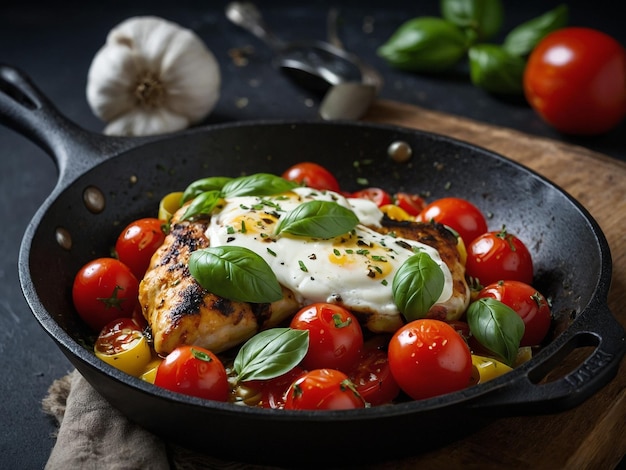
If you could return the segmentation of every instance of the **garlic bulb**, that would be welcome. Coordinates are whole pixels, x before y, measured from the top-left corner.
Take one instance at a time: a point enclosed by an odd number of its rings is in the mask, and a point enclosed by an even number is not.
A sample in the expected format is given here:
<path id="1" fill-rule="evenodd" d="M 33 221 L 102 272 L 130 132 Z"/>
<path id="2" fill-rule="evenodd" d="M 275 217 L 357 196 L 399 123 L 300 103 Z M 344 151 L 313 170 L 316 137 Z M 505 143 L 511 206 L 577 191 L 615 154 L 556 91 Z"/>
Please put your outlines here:
<path id="1" fill-rule="evenodd" d="M 87 86 L 87 100 L 94 114 L 107 123 L 104 133 L 110 135 L 140 136 L 172 132 L 183 129 L 202 120 L 212 111 L 219 97 L 221 81 L 219 64 L 212 53 L 194 32 L 162 18 L 149 16 L 129 18 L 110 31 L 105 44 L 96 54 L 89 68 Z"/>

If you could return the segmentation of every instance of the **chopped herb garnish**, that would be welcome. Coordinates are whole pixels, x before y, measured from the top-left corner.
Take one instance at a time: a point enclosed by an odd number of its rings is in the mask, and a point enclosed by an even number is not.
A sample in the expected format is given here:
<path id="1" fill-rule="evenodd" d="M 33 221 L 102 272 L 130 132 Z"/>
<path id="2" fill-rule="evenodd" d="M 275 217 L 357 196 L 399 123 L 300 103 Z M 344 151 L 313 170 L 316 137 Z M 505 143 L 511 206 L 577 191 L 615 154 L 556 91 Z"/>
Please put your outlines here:
<path id="1" fill-rule="evenodd" d="M 301 270 L 304 272 L 308 272 L 308 270 L 306 266 L 303 261 L 299 260 L 298 262 Z"/>

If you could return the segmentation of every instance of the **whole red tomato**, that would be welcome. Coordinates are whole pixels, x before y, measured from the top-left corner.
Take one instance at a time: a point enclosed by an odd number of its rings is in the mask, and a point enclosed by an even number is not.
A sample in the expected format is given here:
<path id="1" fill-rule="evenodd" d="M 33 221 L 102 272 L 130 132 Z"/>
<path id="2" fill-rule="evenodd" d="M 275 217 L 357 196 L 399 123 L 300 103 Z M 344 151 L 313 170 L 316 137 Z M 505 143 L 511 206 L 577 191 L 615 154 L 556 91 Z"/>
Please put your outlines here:
<path id="1" fill-rule="evenodd" d="M 367 405 L 357 391 L 355 386 L 343 372 L 333 369 L 314 369 L 301 375 L 287 390 L 284 409 L 313 410 L 332 410 L 363 408 Z"/>
<path id="2" fill-rule="evenodd" d="M 309 331 L 309 348 L 301 364 L 306 369 L 316 369 L 327 368 L 348 371 L 356 363 L 360 356 L 361 349 L 363 345 L 363 334 L 357 318 L 346 309 L 338 305 L 327 303 L 314 303 L 303 308 L 295 314 L 290 323 L 290 328 Z"/>
<path id="3" fill-rule="evenodd" d="M 470 383 L 472 368 L 472 361 L 470 349 L 461 335 L 451 326 L 447 323 L 439 320 L 429 319 L 419 319 L 406 324 L 402 327 L 392 336 L 388 348 L 389 363 L 393 376 L 400 387 L 407 395 L 416 400 L 428 398 L 456 391 L 467 387 Z"/>
<path id="4" fill-rule="evenodd" d="M 462 198 L 452 197 L 447 197 L 436 200 L 430 203 L 422 210 L 417 218 L 418 221 L 429 222 L 433 220 L 449 227 L 456 231 L 463 240 L 466 245 L 481 234 L 485 233 L 488 229 L 486 219 L 482 212 L 472 203 Z"/>
<path id="5" fill-rule="evenodd" d="M 218 401 L 227 401 L 230 393 L 230 388 L 226 371 L 221 361 L 215 354 L 208 350 L 197 346 L 184 345 L 175 349 L 159 364 L 156 374 L 154 384 L 160 387 L 183 394 Z"/>
<path id="6" fill-rule="evenodd" d="M 391 372 L 386 350 L 380 348 L 375 345 L 366 345 L 363 350 L 360 359 L 349 375 L 350 379 L 355 385 L 358 392 L 366 402 L 372 406 L 376 406 L 392 402 L 398 396 L 400 389 Z"/>
<path id="7" fill-rule="evenodd" d="M 553 32 L 540 41 L 530 55 L 526 66 L 523 80 L 525 96 L 528 102 L 545 121 L 563 133 L 572 134 L 591 135 L 603 133 L 615 127 L 626 114 L 626 51 L 622 45 L 609 35 L 593 29 L 578 27 L 568 27 Z"/>
<path id="8" fill-rule="evenodd" d="M 384 190 L 380 188 L 374 187 L 370 187 L 355 192 L 351 194 L 351 197 L 358 198 L 368 199 L 375 203 L 379 207 L 389 204 L 393 204 L 393 200 L 390 194 Z"/>
<path id="9" fill-rule="evenodd" d="M 72 289 L 72 296 L 74 305 L 79 315 L 93 330 L 99 332 L 107 323 L 122 317 L 131 317 L 137 305 L 139 282 L 128 266 L 115 258 L 99 258 L 89 262 L 81 268 L 75 277 Z"/>
<path id="10" fill-rule="evenodd" d="M 521 282 L 513 280 L 503 280 L 489 285 L 483 288 L 478 294 L 477 298 L 491 297 L 502 302 L 513 309 L 524 320 L 525 331 L 519 346 L 532 346 L 539 345 L 545 337 L 551 325 L 551 312 L 550 307 L 545 297 L 531 285 Z"/>
<path id="11" fill-rule="evenodd" d="M 165 238 L 165 234 L 163 231 L 163 222 L 156 218 L 144 218 L 131 222 L 121 233 L 116 242 L 115 249 L 119 260 L 128 266 L 132 271 L 135 276 L 139 279 L 143 278 L 153 254 L 162 244 Z"/>
<path id="12" fill-rule="evenodd" d="M 516 280 L 532 285 L 534 271 L 532 257 L 527 247 L 515 234 L 508 233 L 504 227 L 501 231 L 494 231 L 485 233 L 472 241 L 467 248 L 466 274 L 477 280 L 484 286 L 502 280 Z"/>
<path id="13" fill-rule="evenodd" d="M 338 182 L 334 175 L 328 170 L 319 164 L 312 162 L 301 162 L 287 169 L 281 176 L 285 179 L 301 183 L 309 187 L 320 190 L 330 190 L 336 192 L 340 192 L 340 187 Z"/>

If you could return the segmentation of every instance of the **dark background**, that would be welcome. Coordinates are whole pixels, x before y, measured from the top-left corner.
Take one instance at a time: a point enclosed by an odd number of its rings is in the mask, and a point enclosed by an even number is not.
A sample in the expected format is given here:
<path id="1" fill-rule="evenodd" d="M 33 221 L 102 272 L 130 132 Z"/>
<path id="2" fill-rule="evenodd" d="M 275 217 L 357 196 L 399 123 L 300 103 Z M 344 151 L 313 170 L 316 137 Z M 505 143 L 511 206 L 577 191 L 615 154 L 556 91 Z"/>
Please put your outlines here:
<path id="1" fill-rule="evenodd" d="M 226 19 L 223 12 L 226 2 L 205 1 L 135 2 L 131 5 L 124 2 L 53 2 L 25 2 L 0 5 L 0 62 L 23 69 L 62 112 L 88 130 L 101 131 L 104 125 L 90 111 L 85 95 L 88 68 L 110 29 L 129 17 L 137 15 L 157 15 L 191 29 L 203 39 L 219 61 L 222 74 L 221 97 L 214 111 L 204 124 L 269 118 L 318 119 L 315 96 L 297 87 L 270 65 L 271 52 L 264 44 Z M 0 359 L 4 373 L 0 385 L 2 404 L 0 415 L 0 454 L 4 468 L 42 468 L 53 445 L 54 421 L 41 412 L 41 401 L 53 380 L 62 376 L 71 369 L 70 364 L 38 325 L 22 297 L 17 272 L 18 251 L 22 235 L 31 217 L 54 186 L 57 175 L 53 161 L 39 147 L 12 131 L 0 126 L 0 219 L 3 225 L 0 247 Z M 437 77 L 394 71 L 374 52 L 401 23 L 413 17 L 439 14 L 437 0 L 372 2 L 364 0 L 356 2 L 309 1 L 305 3 L 270 1 L 258 2 L 267 23 L 277 36 L 286 39 L 326 39 L 326 14 L 331 6 L 339 7 L 341 18 L 340 36 L 346 48 L 362 56 L 383 74 L 385 81 L 380 97 L 420 106 L 583 146 L 621 160 L 626 160 L 626 123 L 604 135 L 591 138 L 574 138 L 561 135 L 542 122 L 523 100 L 501 100 L 472 86 L 463 66 L 455 73 Z M 616 1 L 567 1 L 570 8 L 570 25 L 599 28 L 626 45 L 626 29 Z M 505 2 L 505 22 L 500 39 L 513 27 L 557 6 L 562 2 L 532 0 L 521 2 Z M 237 66 L 229 54 L 230 49 L 254 46 L 246 66 Z"/>

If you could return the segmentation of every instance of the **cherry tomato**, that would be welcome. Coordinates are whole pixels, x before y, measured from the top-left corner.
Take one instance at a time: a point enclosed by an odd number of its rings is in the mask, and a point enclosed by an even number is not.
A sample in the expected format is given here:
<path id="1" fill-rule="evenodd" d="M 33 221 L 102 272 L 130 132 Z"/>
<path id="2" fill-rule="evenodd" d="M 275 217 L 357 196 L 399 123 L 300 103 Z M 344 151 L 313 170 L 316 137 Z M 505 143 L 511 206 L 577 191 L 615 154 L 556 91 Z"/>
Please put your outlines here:
<path id="1" fill-rule="evenodd" d="M 278 377 L 267 380 L 258 380 L 243 382 L 244 386 L 256 392 L 255 394 L 256 398 L 254 405 L 264 408 L 279 409 L 284 408 L 285 402 L 285 397 L 287 390 L 291 385 L 304 371 L 301 367 L 295 367 L 288 372 Z"/>
<path id="2" fill-rule="evenodd" d="M 483 286 L 502 280 L 517 280 L 532 285 L 533 275 L 533 264 L 531 255 L 527 247 L 516 235 L 508 233 L 504 227 L 501 231 L 488 232 L 480 236 L 471 242 L 467 248 L 466 272 L 468 276 L 478 280 Z"/>
<path id="3" fill-rule="evenodd" d="M 312 369 L 329 368 L 347 371 L 356 363 L 360 356 L 361 349 L 363 345 L 363 334 L 357 318 L 346 309 L 338 305 L 327 303 L 314 303 L 303 308 L 295 314 L 290 323 L 290 328 L 309 331 L 309 348 L 306 355 L 301 364 L 306 369 Z"/>
<path id="4" fill-rule="evenodd" d="M 375 203 L 379 207 L 389 204 L 393 204 L 393 200 L 390 194 L 380 188 L 374 187 L 370 187 L 352 193 L 350 197 L 357 198 L 368 199 Z"/>
<path id="5" fill-rule="evenodd" d="M 428 398 L 460 390 L 467 387 L 470 383 L 472 371 L 472 362 L 470 350 L 464 339 L 447 323 L 439 320 L 429 319 L 419 319 L 406 324 L 397 331 L 390 340 L 388 348 L 389 364 L 393 375 L 402 390 L 412 398 L 416 400 Z"/>
<path id="6" fill-rule="evenodd" d="M 412 194 L 404 192 L 400 192 L 395 194 L 394 198 L 395 200 L 395 204 L 397 205 L 410 215 L 414 217 L 419 215 L 422 210 L 426 207 L 426 203 L 424 199 L 420 196 L 416 194 Z"/>
<path id="7" fill-rule="evenodd" d="M 120 318 L 109 323 L 102 329 L 96 341 L 94 348 L 95 355 L 105 362 L 131 375 L 138 377 L 144 372 L 147 365 L 152 360 L 152 353 L 146 337 L 143 333 L 140 326 L 130 318 Z"/>
<path id="8" fill-rule="evenodd" d="M 355 386 L 343 372 L 333 369 L 316 369 L 303 373 L 287 390 L 284 409 L 312 410 L 333 410 L 363 408 L 367 405 L 357 391 Z"/>
<path id="9" fill-rule="evenodd" d="M 357 390 L 364 400 L 372 406 L 376 406 L 392 402 L 398 396 L 400 389 L 391 372 L 386 351 L 374 345 L 369 345 L 364 348 L 360 359 L 356 365 L 348 375 L 350 379 L 355 385 Z"/>
<path id="10" fill-rule="evenodd" d="M 155 376 L 154 385 L 179 393 L 217 401 L 227 401 L 230 393 L 230 387 L 225 369 L 219 358 L 209 350 L 197 346 L 183 345 L 173 350 L 159 365 Z"/>
<path id="11" fill-rule="evenodd" d="M 525 326 L 525 332 L 519 346 L 532 346 L 539 345 L 545 337 L 550 327 L 551 321 L 551 314 L 550 307 L 545 297 L 531 285 L 521 282 L 513 280 L 503 280 L 489 285 L 483 288 L 478 294 L 477 298 L 491 297 L 502 302 L 513 309 L 523 319 Z"/>
<path id="12" fill-rule="evenodd" d="M 467 246 L 472 240 L 486 232 L 488 228 L 485 216 L 475 205 L 465 199 L 453 197 L 448 197 L 436 200 L 428 204 L 418 216 L 416 220 L 424 222 L 435 221 L 451 228 L 456 231 Z"/>
<path id="13" fill-rule="evenodd" d="M 567 27 L 549 34 L 539 42 L 530 55 L 525 70 L 523 81 L 525 95 L 530 106 L 548 123 L 563 133 L 574 134 L 591 135 L 603 133 L 615 127 L 626 114 L 626 51 L 620 43 L 610 36 L 600 31 L 589 28 L 577 27 Z"/>
<path id="14" fill-rule="evenodd" d="M 143 277 L 149 265 L 151 258 L 154 253 L 162 244 L 165 239 L 165 234 L 162 228 L 163 222 L 156 218 L 144 218 L 132 222 L 123 230 L 116 241 L 115 250 L 119 259 L 130 268 L 135 276 L 139 279 Z"/>
<path id="15" fill-rule="evenodd" d="M 99 331 L 108 323 L 121 317 L 131 317 L 137 305 L 139 282 L 128 266 L 115 258 L 99 258 L 89 262 L 81 268 L 75 277 L 72 290 L 73 303 L 80 317 L 95 331 Z"/>
<path id="16" fill-rule="evenodd" d="M 287 169 L 282 175 L 284 179 L 301 183 L 309 187 L 320 190 L 330 190 L 336 192 L 340 192 L 340 187 L 338 181 L 330 171 L 318 164 L 311 162 L 301 162 Z"/>

